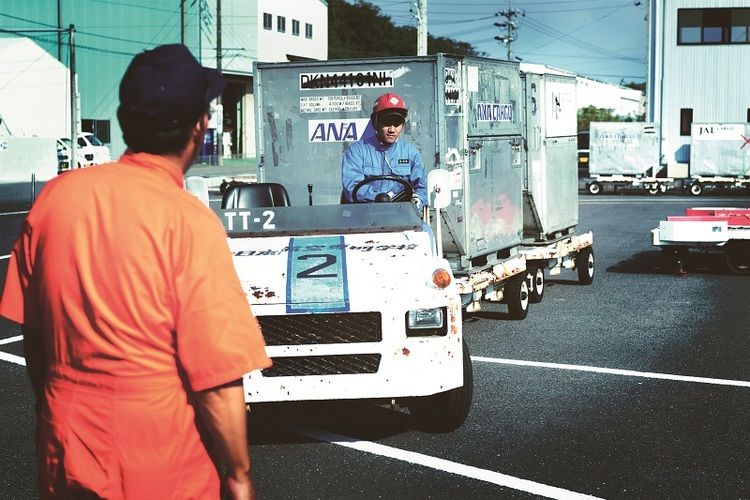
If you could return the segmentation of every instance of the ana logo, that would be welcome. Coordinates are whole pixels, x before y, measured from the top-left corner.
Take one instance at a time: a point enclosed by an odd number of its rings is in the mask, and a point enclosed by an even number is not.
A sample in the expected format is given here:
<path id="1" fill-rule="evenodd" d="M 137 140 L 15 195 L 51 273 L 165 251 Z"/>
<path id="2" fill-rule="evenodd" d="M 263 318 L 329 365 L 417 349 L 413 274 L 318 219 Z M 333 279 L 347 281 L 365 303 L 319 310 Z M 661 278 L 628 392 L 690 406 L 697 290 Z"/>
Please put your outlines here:
<path id="1" fill-rule="evenodd" d="M 312 120 L 308 121 L 308 135 L 310 143 L 337 142 L 354 142 L 360 139 L 370 120 L 366 119 L 336 120 Z"/>

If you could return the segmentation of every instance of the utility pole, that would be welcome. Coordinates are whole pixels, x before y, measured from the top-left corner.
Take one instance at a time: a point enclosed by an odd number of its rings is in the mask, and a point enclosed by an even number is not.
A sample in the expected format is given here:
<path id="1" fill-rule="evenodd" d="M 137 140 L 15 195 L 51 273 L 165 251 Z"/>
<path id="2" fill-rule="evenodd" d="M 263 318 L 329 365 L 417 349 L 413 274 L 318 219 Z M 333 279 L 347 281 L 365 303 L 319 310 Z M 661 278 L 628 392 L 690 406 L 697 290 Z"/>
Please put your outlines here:
<path id="1" fill-rule="evenodd" d="M 217 97 L 217 114 L 221 114 L 221 116 L 217 116 L 216 140 L 217 146 L 216 150 L 218 155 L 217 164 L 221 165 L 223 162 L 223 112 L 222 97 L 221 94 Z M 221 0 L 216 0 L 217 33 L 216 38 L 216 67 L 219 74 L 222 74 L 222 23 Z"/>
<path id="2" fill-rule="evenodd" d="M 75 28 L 73 24 L 69 24 L 69 62 L 70 84 L 71 118 L 71 146 L 70 169 L 77 167 L 77 143 L 78 121 L 77 111 L 78 105 L 77 95 L 75 55 L 75 47 L 74 36 Z"/>
<path id="3" fill-rule="evenodd" d="M 58 61 L 62 62 L 62 31 L 63 33 L 62 26 L 62 0 L 57 0 L 57 43 Z"/>
<path id="4" fill-rule="evenodd" d="M 497 27 L 506 29 L 506 34 L 493 37 L 497 40 L 505 44 L 507 49 L 507 60 L 511 61 L 512 53 L 512 42 L 516 40 L 516 32 L 518 28 L 518 21 L 514 19 L 519 16 L 525 16 L 525 11 L 521 9 L 512 9 L 510 0 L 509 0 L 507 10 L 497 11 L 496 16 L 504 17 L 506 21 L 493 23 Z"/>
<path id="5" fill-rule="evenodd" d="M 185 0 L 180 0 L 180 38 L 181 44 L 185 45 Z"/>
<path id="6" fill-rule="evenodd" d="M 416 10 L 415 16 L 417 20 L 417 56 L 427 55 L 428 26 L 427 17 L 427 0 L 418 0 L 417 4 L 415 4 Z"/>

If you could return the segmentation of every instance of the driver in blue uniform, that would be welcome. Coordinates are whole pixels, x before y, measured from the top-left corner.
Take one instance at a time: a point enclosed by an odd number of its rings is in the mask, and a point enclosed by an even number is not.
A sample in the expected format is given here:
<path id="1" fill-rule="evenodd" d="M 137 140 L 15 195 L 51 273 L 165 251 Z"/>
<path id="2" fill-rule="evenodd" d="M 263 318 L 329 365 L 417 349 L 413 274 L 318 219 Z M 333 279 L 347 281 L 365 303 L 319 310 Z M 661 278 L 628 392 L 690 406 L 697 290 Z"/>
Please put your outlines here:
<path id="1" fill-rule="evenodd" d="M 367 135 L 350 145 L 344 154 L 342 162 L 342 185 L 344 202 L 354 202 L 352 196 L 355 186 L 365 179 L 374 176 L 397 176 L 410 184 L 413 190 L 412 200 L 420 210 L 427 203 L 425 168 L 419 150 L 411 143 L 399 139 L 403 130 L 408 110 L 402 98 L 394 93 L 387 93 L 378 97 L 373 106 L 371 120 L 376 133 Z M 360 187 L 356 194 L 358 202 L 391 201 L 406 189 L 401 183 L 391 180 L 375 180 Z"/>

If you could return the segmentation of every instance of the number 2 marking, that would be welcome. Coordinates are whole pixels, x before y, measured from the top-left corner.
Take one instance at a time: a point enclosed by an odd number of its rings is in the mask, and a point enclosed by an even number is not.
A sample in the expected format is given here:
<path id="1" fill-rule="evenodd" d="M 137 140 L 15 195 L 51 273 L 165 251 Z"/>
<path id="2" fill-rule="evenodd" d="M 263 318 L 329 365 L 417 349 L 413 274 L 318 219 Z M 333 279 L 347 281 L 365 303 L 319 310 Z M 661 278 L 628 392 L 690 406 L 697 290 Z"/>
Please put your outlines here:
<path id="1" fill-rule="evenodd" d="M 298 257 L 298 260 L 306 260 L 316 258 L 322 258 L 326 260 L 324 262 L 313 266 L 305 270 L 299 271 L 296 276 L 299 278 L 334 278 L 338 275 L 334 273 L 330 274 L 316 274 L 316 272 L 336 264 L 336 256 L 329 254 L 306 254 Z"/>
<path id="2" fill-rule="evenodd" d="M 263 212 L 263 216 L 267 217 L 264 223 L 263 224 L 263 229 L 275 229 L 275 224 L 271 222 L 274 218 L 275 217 L 275 213 L 273 211 L 267 210 Z"/>

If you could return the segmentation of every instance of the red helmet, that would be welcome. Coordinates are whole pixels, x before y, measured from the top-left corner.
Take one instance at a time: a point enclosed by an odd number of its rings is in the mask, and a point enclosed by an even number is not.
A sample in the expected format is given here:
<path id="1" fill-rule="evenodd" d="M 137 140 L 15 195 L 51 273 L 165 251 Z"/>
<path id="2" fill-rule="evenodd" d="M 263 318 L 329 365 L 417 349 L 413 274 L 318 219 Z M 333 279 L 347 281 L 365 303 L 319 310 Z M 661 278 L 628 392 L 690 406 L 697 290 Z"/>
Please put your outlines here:
<path id="1" fill-rule="evenodd" d="M 406 117 L 408 110 L 405 102 L 399 94 L 389 92 L 378 97 L 373 106 L 372 111 L 373 114 L 387 111 L 396 111 Z"/>

